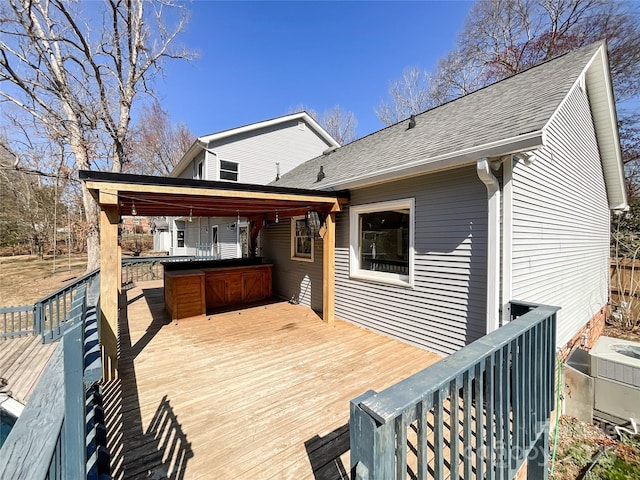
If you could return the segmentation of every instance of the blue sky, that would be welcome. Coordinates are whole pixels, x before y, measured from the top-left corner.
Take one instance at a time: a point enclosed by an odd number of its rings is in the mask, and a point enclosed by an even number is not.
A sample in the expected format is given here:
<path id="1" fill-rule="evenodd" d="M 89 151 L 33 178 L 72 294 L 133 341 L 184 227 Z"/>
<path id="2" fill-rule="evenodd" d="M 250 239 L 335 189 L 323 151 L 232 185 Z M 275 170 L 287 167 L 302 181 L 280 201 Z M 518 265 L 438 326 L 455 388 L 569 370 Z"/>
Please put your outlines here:
<path id="1" fill-rule="evenodd" d="M 472 3 L 457 1 L 373 2 L 365 1 L 343 2 L 218 2 L 196 1 L 191 4 L 191 21 L 179 41 L 200 54 L 191 62 L 178 61 L 167 64 L 164 78 L 155 85 L 161 103 L 174 122 L 183 122 L 198 136 L 283 115 L 293 107 L 303 104 L 321 113 L 337 104 L 355 113 L 358 120 L 357 134 L 361 137 L 383 127 L 373 110 L 387 95 L 389 83 L 400 76 L 404 67 L 417 66 L 432 70 L 438 59 L 452 48 Z"/>

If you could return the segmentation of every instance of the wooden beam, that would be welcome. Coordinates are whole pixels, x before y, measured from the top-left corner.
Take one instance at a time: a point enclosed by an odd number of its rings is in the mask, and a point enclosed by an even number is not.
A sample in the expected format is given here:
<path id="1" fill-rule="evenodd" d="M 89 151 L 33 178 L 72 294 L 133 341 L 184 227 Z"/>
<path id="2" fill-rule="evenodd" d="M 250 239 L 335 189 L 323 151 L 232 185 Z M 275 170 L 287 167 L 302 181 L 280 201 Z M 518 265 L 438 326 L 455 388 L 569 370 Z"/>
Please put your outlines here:
<path id="1" fill-rule="evenodd" d="M 257 192 L 238 190 L 227 190 L 189 187 L 135 184 L 116 183 L 93 181 L 90 180 L 86 181 L 87 188 L 101 191 L 100 197 L 102 200 L 102 191 L 109 192 L 118 192 L 124 195 L 127 193 L 147 193 L 173 195 L 188 195 L 206 197 L 220 197 L 262 200 L 294 201 L 302 203 L 337 203 L 339 209 L 339 203 L 335 197 L 330 197 L 317 195 L 299 195 L 287 193 L 267 192 Z"/>
<path id="2" fill-rule="evenodd" d="M 103 379 L 108 380 L 118 379 L 118 308 L 120 285 L 120 273 L 121 265 L 120 252 L 118 244 L 118 225 L 120 217 L 117 206 L 102 206 L 100 213 L 100 296 L 102 353 L 103 365 Z"/>
<path id="3" fill-rule="evenodd" d="M 330 212 L 326 218 L 326 227 L 323 239 L 323 320 L 329 324 L 333 324 L 335 319 L 335 212 Z"/>
<path id="4" fill-rule="evenodd" d="M 111 206 L 118 205 L 118 190 L 100 189 L 98 202 L 102 207 L 102 205 Z"/>

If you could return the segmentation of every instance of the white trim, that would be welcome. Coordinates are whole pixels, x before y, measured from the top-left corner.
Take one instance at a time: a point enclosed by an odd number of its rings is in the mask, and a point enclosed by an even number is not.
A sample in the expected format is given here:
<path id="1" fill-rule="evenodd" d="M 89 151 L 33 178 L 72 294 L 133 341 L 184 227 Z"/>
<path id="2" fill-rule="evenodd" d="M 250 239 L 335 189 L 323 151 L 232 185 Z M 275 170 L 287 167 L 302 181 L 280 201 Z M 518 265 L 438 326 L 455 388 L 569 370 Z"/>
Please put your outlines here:
<path id="1" fill-rule="evenodd" d="M 291 217 L 290 230 L 291 235 L 290 238 L 290 256 L 291 260 L 306 262 L 314 262 L 314 249 L 315 245 L 313 237 L 310 237 L 311 245 L 311 250 L 310 257 L 299 256 L 299 255 L 296 251 L 297 241 L 296 243 L 295 228 L 295 224 L 297 220 L 304 220 L 306 216 L 298 216 L 294 217 Z"/>
<path id="2" fill-rule="evenodd" d="M 413 287 L 414 283 L 414 279 L 415 251 L 414 247 L 415 227 L 415 198 L 407 198 L 397 200 L 380 202 L 351 206 L 349 210 L 350 230 L 350 262 L 349 266 L 350 278 L 355 279 L 390 284 L 407 287 Z M 405 275 L 385 272 L 377 272 L 361 269 L 359 260 L 360 240 L 359 215 L 363 213 L 368 213 L 401 209 L 405 209 L 409 207 L 409 274 Z"/>
<path id="3" fill-rule="evenodd" d="M 345 181 L 341 181 L 325 184 L 325 189 L 335 188 L 346 189 L 359 188 L 426 173 L 430 173 L 475 164 L 478 158 L 491 157 L 497 157 L 523 151 L 532 151 L 544 146 L 542 131 L 536 131 L 514 137 L 432 157 L 424 157 L 414 161 L 404 163 L 401 167 L 396 166 L 357 176 Z"/>
<path id="4" fill-rule="evenodd" d="M 512 246 L 513 216 L 513 157 L 509 156 L 503 163 L 502 222 L 502 296 L 501 300 L 502 306 L 502 326 L 510 321 L 510 302 L 512 300 L 512 264 L 513 260 L 512 256 L 513 244 Z"/>
<path id="5" fill-rule="evenodd" d="M 498 181 L 491 171 L 490 162 L 487 158 L 477 160 L 477 174 L 481 181 L 486 185 L 488 202 L 487 239 L 487 290 L 486 313 L 486 334 L 490 333 L 498 329 L 500 320 L 499 318 L 500 246 L 500 187 Z"/>
<path id="6" fill-rule="evenodd" d="M 199 142 L 208 143 L 243 133 L 249 132 L 288 122 L 297 119 L 302 120 L 315 130 L 326 141 L 333 146 L 340 146 L 340 144 L 327 132 L 306 112 L 300 112 L 288 115 L 231 129 L 216 133 L 199 137 Z"/>
<path id="7" fill-rule="evenodd" d="M 217 157 L 218 181 L 239 183 L 240 179 L 240 162 L 225 159 Z M 236 180 L 222 179 L 221 174 L 222 170 L 221 165 L 222 162 L 225 162 L 235 164 L 237 168 L 236 173 Z M 227 172 L 234 173 L 231 171 L 226 169 L 223 171 Z"/>

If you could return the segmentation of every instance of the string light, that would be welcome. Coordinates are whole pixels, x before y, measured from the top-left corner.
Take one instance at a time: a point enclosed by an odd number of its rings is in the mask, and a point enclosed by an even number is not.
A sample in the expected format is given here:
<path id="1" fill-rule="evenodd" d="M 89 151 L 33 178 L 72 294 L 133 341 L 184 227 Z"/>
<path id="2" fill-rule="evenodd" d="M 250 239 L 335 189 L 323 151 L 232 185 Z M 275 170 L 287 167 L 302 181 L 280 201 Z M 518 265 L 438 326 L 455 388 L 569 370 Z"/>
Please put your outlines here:
<path id="1" fill-rule="evenodd" d="M 132 200 L 131 215 L 133 216 L 137 216 L 137 211 L 135 206 L 135 202 L 133 201 Z"/>
<path id="2" fill-rule="evenodd" d="M 275 223 L 278 224 L 279 222 L 278 210 L 276 210 L 275 213 Z"/>

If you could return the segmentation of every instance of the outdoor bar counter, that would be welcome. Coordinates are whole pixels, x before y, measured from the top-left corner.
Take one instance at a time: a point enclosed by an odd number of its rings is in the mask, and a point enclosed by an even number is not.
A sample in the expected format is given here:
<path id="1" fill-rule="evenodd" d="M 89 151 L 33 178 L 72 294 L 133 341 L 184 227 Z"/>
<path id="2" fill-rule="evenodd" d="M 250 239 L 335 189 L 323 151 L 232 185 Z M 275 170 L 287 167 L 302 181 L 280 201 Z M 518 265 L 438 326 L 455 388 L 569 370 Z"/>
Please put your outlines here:
<path id="1" fill-rule="evenodd" d="M 272 294 L 272 265 L 262 263 L 262 258 L 243 258 L 237 259 L 204 261 L 162 262 L 164 269 L 164 290 L 165 308 L 173 320 L 206 314 L 220 308 L 245 304 L 270 298 Z"/>

